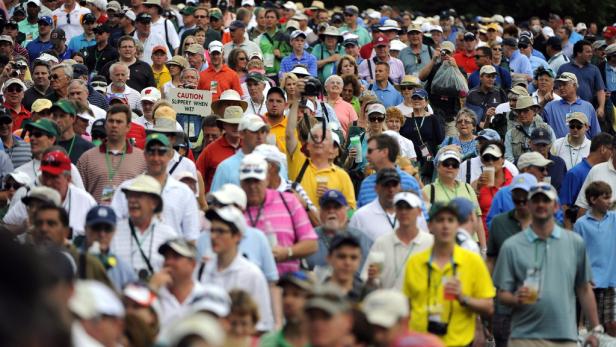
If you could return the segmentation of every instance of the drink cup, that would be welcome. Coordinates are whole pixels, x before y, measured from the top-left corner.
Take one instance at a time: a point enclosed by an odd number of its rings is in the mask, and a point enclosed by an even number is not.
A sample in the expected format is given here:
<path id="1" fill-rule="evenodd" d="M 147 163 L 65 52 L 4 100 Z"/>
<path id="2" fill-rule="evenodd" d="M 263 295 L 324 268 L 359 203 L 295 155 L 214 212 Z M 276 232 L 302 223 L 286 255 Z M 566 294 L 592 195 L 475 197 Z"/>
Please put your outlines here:
<path id="1" fill-rule="evenodd" d="M 529 304 L 533 304 L 537 302 L 539 295 L 539 284 L 538 279 L 533 277 L 528 277 L 524 282 L 522 286 L 528 290 L 528 295 L 527 299 L 523 300 L 523 303 L 528 305 Z"/>
<path id="2" fill-rule="evenodd" d="M 319 190 L 319 188 L 324 187 L 326 191 L 327 190 L 328 178 L 327 176 L 317 176 L 316 178 L 317 186 L 317 190 Z"/>
<path id="3" fill-rule="evenodd" d="M 487 179 L 487 186 L 492 187 L 495 185 L 495 168 L 493 167 L 485 167 L 484 170 L 485 175 L 486 173 Z"/>
<path id="4" fill-rule="evenodd" d="M 452 301 L 456 300 L 456 298 L 455 294 L 447 291 L 445 287 L 446 285 L 455 280 L 455 277 L 451 276 L 443 276 L 442 282 L 443 284 L 443 288 L 444 300 L 448 301 Z"/>
<path id="5" fill-rule="evenodd" d="M 384 265 L 385 259 L 385 254 L 382 252 L 370 252 L 370 253 L 367 260 L 369 265 L 374 265 L 378 267 L 379 271 L 379 273 L 382 273 Z"/>

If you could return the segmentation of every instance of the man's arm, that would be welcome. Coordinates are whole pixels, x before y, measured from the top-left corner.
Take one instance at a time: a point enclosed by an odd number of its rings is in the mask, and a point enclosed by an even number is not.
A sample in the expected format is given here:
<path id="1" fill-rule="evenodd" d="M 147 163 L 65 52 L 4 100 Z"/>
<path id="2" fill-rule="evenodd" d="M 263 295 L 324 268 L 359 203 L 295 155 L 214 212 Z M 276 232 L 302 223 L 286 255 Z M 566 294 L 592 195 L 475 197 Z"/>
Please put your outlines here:
<path id="1" fill-rule="evenodd" d="M 584 313 L 585 317 L 589 320 L 591 329 L 597 326 L 600 324 L 598 317 L 597 309 L 594 292 L 593 292 L 591 282 L 587 282 L 577 287 L 576 288 L 576 294 Z"/>
<path id="2" fill-rule="evenodd" d="M 290 157 L 294 153 L 298 144 L 298 140 L 295 136 L 295 132 L 298 124 L 298 114 L 299 104 L 296 99 L 292 104 L 288 115 L 287 124 L 285 131 L 285 137 L 287 153 Z"/>

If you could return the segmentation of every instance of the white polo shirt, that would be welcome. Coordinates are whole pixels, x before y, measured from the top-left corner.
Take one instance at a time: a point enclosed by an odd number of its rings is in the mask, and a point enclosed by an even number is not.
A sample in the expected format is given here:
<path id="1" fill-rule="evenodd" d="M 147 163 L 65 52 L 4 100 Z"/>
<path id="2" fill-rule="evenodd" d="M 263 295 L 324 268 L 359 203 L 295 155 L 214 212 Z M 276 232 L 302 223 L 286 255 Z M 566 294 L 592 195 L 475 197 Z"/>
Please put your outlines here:
<path id="1" fill-rule="evenodd" d="M 245 258 L 239 252 L 232 263 L 225 269 L 221 271 L 217 271 L 217 260 L 210 261 L 206 264 L 204 273 L 201 280 L 205 283 L 218 285 L 228 291 L 235 289 L 240 289 L 249 293 L 259 308 L 260 321 L 256 325 L 257 330 L 262 331 L 270 331 L 274 329 L 274 319 L 269 289 L 266 278 L 261 270 L 256 265 Z"/>
<path id="2" fill-rule="evenodd" d="M 116 93 L 112 91 L 112 87 L 110 83 L 106 90 L 106 95 L 117 94 L 121 94 L 128 99 L 128 105 L 131 109 L 137 109 L 142 110 L 141 99 L 141 93 L 132 88 L 127 85 L 126 84 L 123 92 Z"/>
<path id="3" fill-rule="evenodd" d="M 84 32 L 83 28 L 81 24 L 81 20 L 84 15 L 91 12 L 88 8 L 80 6 L 78 2 L 70 13 L 65 10 L 65 4 L 56 9 L 52 13 L 52 17 L 56 27 L 57 28 L 64 30 L 66 38 L 66 42 L 70 42 L 73 37 L 83 34 Z"/>
<path id="4" fill-rule="evenodd" d="M 162 191 L 163 207 L 161 218 L 162 222 L 172 228 L 175 232 L 177 237 L 182 237 L 188 241 L 196 240 L 199 236 L 200 231 L 199 210 L 196 198 L 191 189 L 185 184 L 170 176 L 168 177 Z M 111 206 L 119 218 L 128 218 L 128 207 L 126 197 L 122 190 L 130 186 L 133 180 L 127 180 L 121 184 L 115 193 L 112 199 Z"/>
<path id="5" fill-rule="evenodd" d="M 152 51 L 155 46 L 162 45 L 167 47 L 167 59 L 170 60 L 172 56 L 170 52 L 168 47 L 165 42 L 164 31 L 161 37 L 161 35 L 151 30 L 149 35 L 145 41 L 141 41 L 136 31 L 134 34 L 134 39 L 140 42 L 143 46 L 143 53 L 141 59 L 149 65 L 153 65 L 152 56 Z M 161 23 L 161 28 L 165 28 L 162 25 Z"/>
<path id="6" fill-rule="evenodd" d="M 383 269 L 379 277 L 381 283 L 381 287 L 385 289 L 401 289 L 404 277 L 404 271 L 407 260 L 414 254 L 422 251 L 432 246 L 434 241 L 433 235 L 420 230 L 414 239 L 408 244 L 404 244 L 398 237 L 395 232 L 383 235 L 376 239 L 369 253 L 379 252 L 383 253 L 385 257 Z M 366 281 L 368 276 L 368 269 L 369 265 L 366 261 L 361 273 L 361 279 Z M 366 258 L 370 260 L 370 255 Z"/>
<path id="7" fill-rule="evenodd" d="M 151 22 L 150 36 L 154 35 L 160 37 L 160 41 L 156 43 L 168 47 L 167 43 L 167 39 L 174 51 L 179 47 L 180 43 L 180 39 L 177 31 L 171 21 L 162 16 L 155 22 Z M 165 32 L 165 25 L 167 26 L 167 30 Z"/>
<path id="8" fill-rule="evenodd" d="M 177 151 L 174 151 L 173 158 L 169 161 L 168 166 L 168 174 L 173 175 L 185 171 L 191 172 L 196 179 L 197 176 L 197 172 L 195 163 L 189 159 L 185 157 L 181 157 Z M 170 171 L 173 169 L 173 172 Z"/>
<path id="9" fill-rule="evenodd" d="M 484 166 L 479 157 L 473 157 L 475 158 L 468 159 L 461 163 L 459 172 L 458 173 L 457 180 L 471 184 L 470 183 L 478 179 L 483 172 Z M 518 176 L 519 172 L 518 168 L 514 164 L 509 161 L 505 159 L 503 166 L 511 173 L 513 177 Z M 468 169 L 467 166 L 470 161 L 470 181 L 466 181 Z"/>
<path id="10" fill-rule="evenodd" d="M 596 165 L 592 167 L 585 180 L 583 184 L 575 204 L 576 205 L 585 209 L 590 209 L 584 193 L 589 184 L 595 181 L 604 181 L 609 184 L 612 190 L 612 199 L 614 199 L 614 192 L 616 192 L 616 170 L 613 165 L 612 158 L 606 162 L 601 163 Z"/>
<path id="11" fill-rule="evenodd" d="M 75 186 L 71 183 L 69 186 L 66 196 L 62 204 L 63 208 L 68 212 L 69 218 L 69 225 L 73 232 L 73 237 L 80 235 L 84 235 L 84 229 L 86 217 L 89 210 L 97 204 L 93 197 L 88 193 L 86 191 Z M 14 200 L 14 205 L 9 208 L 9 210 L 3 219 L 4 223 L 12 225 L 25 225 L 28 217 L 27 208 L 20 199 L 18 200 Z"/>
<path id="12" fill-rule="evenodd" d="M 583 138 L 584 140 L 582 144 L 578 146 L 574 146 L 569 143 L 568 139 L 570 135 L 557 139 L 553 144 L 550 150 L 551 154 L 557 156 L 561 157 L 564 161 L 566 165 L 567 170 L 569 170 L 574 166 L 581 162 L 583 158 L 587 158 L 590 152 L 591 140 L 586 137 Z"/>
<path id="13" fill-rule="evenodd" d="M 357 210 L 353 215 L 348 226 L 359 230 L 365 234 L 374 242 L 379 236 L 392 233 L 394 229 L 398 227 L 398 222 L 395 214 L 390 214 L 385 211 L 380 204 L 378 198 L 373 200 L 373 201 Z"/>
<path id="14" fill-rule="evenodd" d="M 14 170 L 26 173 L 31 179 L 30 185 L 37 185 L 38 181 L 37 179 L 40 173 L 40 169 L 41 161 L 38 159 L 34 159 L 17 168 Z M 81 189 L 85 189 L 81 176 L 78 170 L 74 164 L 71 164 L 71 184 Z"/>
<path id="15" fill-rule="evenodd" d="M 165 287 L 162 287 L 159 291 L 157 300 L 154 302 L 153 307 L 157 314 L 160 322 L 161 331 L 191 311 L 191 306 L 195 298 L 201 296 L 205 291 L 204 286 L 197 281 L 193 279 L 193 287 L 190 293 L 183 302 L 179 302 L 175 296 Z"/>
<path id="16" fill-rule="evenodd" d="M 158 253 L 159 247 L 169 240 L 177 238 L 177 233 L 167 225 L 161 222 L 155 217 L 143 233 L 135 226 L 135 232 L 137 240 L 132 236 L 131 229 L 127 218 L 120 220 L 117 224 L 116 231 L 111 243 L 111 253 L 115 255 L 131 267 L 131 269 L 138 275 L 140 270 L 148 270 L 148 266 L 139 249 L 141 248 L 144 254 L 149 260 L 151 265 L 155 272 L 159 271 L 162 267 L 164 262 L 164 257 Z"/>

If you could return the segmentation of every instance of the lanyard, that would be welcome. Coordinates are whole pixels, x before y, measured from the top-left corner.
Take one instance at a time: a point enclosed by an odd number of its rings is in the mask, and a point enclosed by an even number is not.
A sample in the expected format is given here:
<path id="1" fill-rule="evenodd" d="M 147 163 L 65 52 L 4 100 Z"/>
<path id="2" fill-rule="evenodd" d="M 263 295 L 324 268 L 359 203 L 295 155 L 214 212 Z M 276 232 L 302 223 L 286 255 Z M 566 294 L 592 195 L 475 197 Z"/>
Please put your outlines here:
<path id="1" fill-rule="evenodd" d="M 415 240 L 410 240 L 411 244 L 409 249 L 407 252 L 403 262 L 399 265 L 397 261 L 394 262 L 395 268 L 395 275 L 394 280 L 397 280 L 409 257 L 412 253 L 416 245 L 412 242 Z M 397 260 L 397 256 L 396 248 L 394 248 L 394 259 Z M 420 236 L 418 234 L 416 237 Z"/>
<path id="2" fill-rule="evenodd" d="M 70 158 L 73 148 L 77 135 L 75 135 L 72 140 L 68 150 L 68 155 Z"/>
<path id="3" fill-rule="evenodd" d="M 125 157 L 126 151 L 126 143 L 123 150 L 121 159 L 116 168 L 114 168 L 111 162 L 109 155 L 109 150 L 106 150 L 105 155 L 106 162 L 106 166 L 108 171 L 108 176 L 110 184 L 111 183 L 116 174 L 120 167 Z"/>
<path id="4" fill-rule="evenodd" d="M 535 270 L 541 270 L 546 260 L 547 256 L 547 240 L 544 241 L 539 239 L 534 240 L 534 266 Z M 541 263 L 539 260 L 539 243 L 541 242 L 545 242 L 546 245 L 544 255 L 541 260 Z"/>
<path id="5" fill-rule="evenodd" d="M 389 224 L 393 228 L 391 229 L 395 229 L 395 225 L 397 220 L 397 216 L 394 216 L 393 221 L 392 220 L 389 215 L 386 211 L 384 211 Z"/>
<path id="6" fill-rule="evenodd" d="M 253 111 L 255 111 L 255 115 L 256 114 L 261 117 L 261 111 L 264 104 L 264 101 L 261 102 L 259 106 L 258 111 L 255 107 L 255 104 L 253 102 L 251 97 L 250 100 L 249 100 L 251 104 Z"/>
<path id="7" fill-rule="evenodd" d="M 451 190 L 445 186 L 443 186 L 439 179 L 438 183 L 440 187 L 441 187 L 447 198 L 447 201 L 451 201 L 452 199 L 447 191 L 447 190 Z M 458 196 L 458 186 L 456 181 L 456 187 L 454 191 L 453 190 L 454 196 L 454 198 Z"/>
<path id="8" fill-rule="evenodd" d="M 262 214 L 264 205 L 264 202 L 262 202 L 259 208 L 255 219 L 253 219 L 253 218 L 249 208 L 247 211 L 247 214 L 249 218 L 251 225 L 251 226 L 256 228 L 256 226 Z"/>
<path id="9" fill-rule="evenodd" d="M 150 227 L 144 234 L 143 240 L 144 242 L 149 234 L 150 240 L 149 255 L 146 257 L 142 247 L 143 243 L 139 239 L 136 232 L 132 222 L 129 218 L 129 226 L 131 230 L 132 237 L 130 243 L 131 267 L 135 270 L 133 259 L 134 252 L 133 251 L 133 240 L 137 242 L 139 252 L 147 267 L 152 275 L 154 271 L 150 261 L 152 254 L 153 243 L 155 227 L 155 223 L 152 223 Z M 136 271 L 141 272 L 141 268 Z M 150 233 L 148 234 L 148 230 Z"/>
<path id="10" fill-rule="evenodd" d="M 428 267 L 428 274 L 427 278 L 428 290 L 427 303 L 430 308 L 430 299 L 434 291 L 435 301 L 437 296 L 436 289 L 432 290 L 431 280 L 432 274 L 432 254 L 431 254 L 427 265 Z M 453 311 L 453 301 L 449 301 L 449 316 L 447 322 L 448 324 L 451 320 Z M 453 276 L 455 277 L 457 272 L 457 267 L 453 260 L 453 255 L 450 260 L 453 272 Z"/>
<path id="11" fill-rule="evenodd" d="M 420 131 L 423 126 L 426 116 L 423 116 L 422 119 L 421 123 L 418 125 L 414 114 L 413 112 L 411 113 L 414 123 L 415 123 L 415 127 L 419 137 L 420 142 L 423 144 L 425 144 L 422 138 L 421 131 Z"/>

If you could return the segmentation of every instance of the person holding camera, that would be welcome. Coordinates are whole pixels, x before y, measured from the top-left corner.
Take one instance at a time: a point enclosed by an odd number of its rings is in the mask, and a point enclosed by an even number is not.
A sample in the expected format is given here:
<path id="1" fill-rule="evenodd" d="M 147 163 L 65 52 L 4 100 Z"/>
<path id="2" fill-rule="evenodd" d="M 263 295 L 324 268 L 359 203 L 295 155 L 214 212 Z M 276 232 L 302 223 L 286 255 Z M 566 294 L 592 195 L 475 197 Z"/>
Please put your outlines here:
<path id="1" fill-rule="evenodd" d="M 411 330 L 419 332 L 428 332 L 439 336 L 447 346 L 467 346 L 474 340 L 477 314 L 490 316 L 494 311 L 493 300 L 495 292 L 489 272 L 480 255 L 464 249 L 456 244 L 456 233 L 459 226 L 458 212 L 456 207 L 450 203 L 445 204 L 438 202 L 433 204 L 430 213 L 429 229 L 434 236 L 434 244 L 430 248 L 411 256 L 406 265 L 402 291 L 409 300 L 412 318 L 410 325 Z"/>

